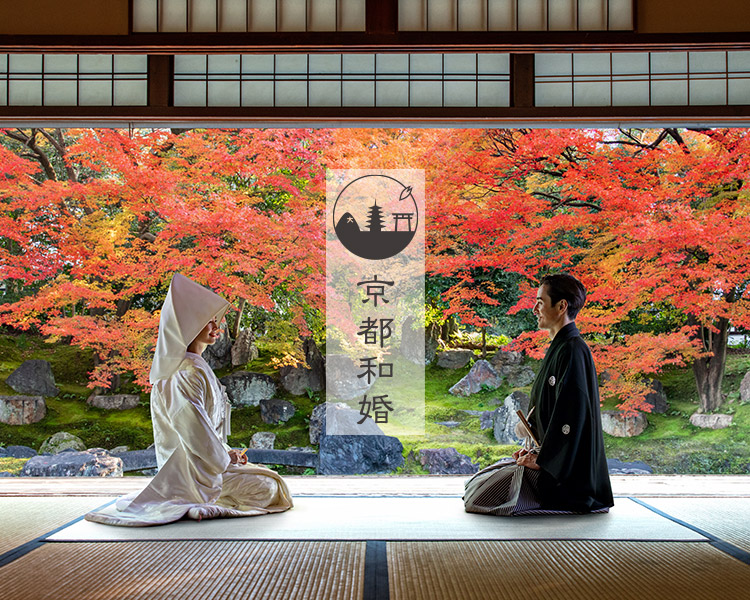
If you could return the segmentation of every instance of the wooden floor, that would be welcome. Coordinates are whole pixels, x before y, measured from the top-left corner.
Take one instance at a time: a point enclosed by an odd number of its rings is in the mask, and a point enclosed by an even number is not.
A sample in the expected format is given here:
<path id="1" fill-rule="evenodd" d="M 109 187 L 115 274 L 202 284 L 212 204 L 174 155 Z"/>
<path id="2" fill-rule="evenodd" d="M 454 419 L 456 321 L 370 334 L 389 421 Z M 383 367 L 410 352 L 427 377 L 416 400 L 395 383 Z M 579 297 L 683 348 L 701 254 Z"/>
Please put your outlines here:
<path id="1" fill-rule="evenodd" d="M 611 599 L 722 600 L 750 597 L 750 476 L 612 476 L 614 494 L 646 508 L 653 517 L 695 534 L 679 540 L 588 539 L 578 532 L 574 539 L 550 539 L 403 541 L 372 539 L 334 541 L 329 539 L 253 540 L 251 525 L 246 539 L 152 540 L 134 541 L 53 541 L 48 538 L 80 519 L 85 512 L 100 507 L 121 494 L 144 488 L 149 478 L 9 478 L 0 480 L 0 596 L 3 600 L 134 599 L 263 599 L 450 600 L 530 598 L 544 600 Z M 362 507 L 371 506 L 375 497 L 461 497 L 465 477 L 287 477 L 293 496 L 315 498 L 318 505 L 327 497 L 363 498 Z M 210 521 L 198 524 L 210 528 Z"/>

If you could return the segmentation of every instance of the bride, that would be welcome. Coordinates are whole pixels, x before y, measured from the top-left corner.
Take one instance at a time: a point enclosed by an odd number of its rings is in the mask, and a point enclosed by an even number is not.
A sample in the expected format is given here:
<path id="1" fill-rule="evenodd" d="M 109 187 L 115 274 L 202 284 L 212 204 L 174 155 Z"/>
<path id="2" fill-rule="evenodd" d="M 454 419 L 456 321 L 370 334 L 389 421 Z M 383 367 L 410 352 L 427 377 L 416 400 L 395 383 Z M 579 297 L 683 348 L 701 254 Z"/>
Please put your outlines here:
<path id="1" fill-rule="evenodd" d="M 230 422 L 230 406 L 223 387 L 205 360 L 201 356 L 206 347 L 215 343 L 221 334 L 219 325 L 230 306 L 225 299 L 176 272 L 162 309 L 155 355 L 151 370 L 151 408 L 158 473 L 143 491 L 118 498 L 115 509 L 88 513 L 85 517 L 88 521 L 121 526 L 143 526 L 164 524 L 186 517 L 197 520 L 206 518 L 251 516 L 284 511 L 292 507 L 291 497 L 286 484 L 278 474 L 267 468 L 247 463 L 246 457 L 227 445 Z"/>

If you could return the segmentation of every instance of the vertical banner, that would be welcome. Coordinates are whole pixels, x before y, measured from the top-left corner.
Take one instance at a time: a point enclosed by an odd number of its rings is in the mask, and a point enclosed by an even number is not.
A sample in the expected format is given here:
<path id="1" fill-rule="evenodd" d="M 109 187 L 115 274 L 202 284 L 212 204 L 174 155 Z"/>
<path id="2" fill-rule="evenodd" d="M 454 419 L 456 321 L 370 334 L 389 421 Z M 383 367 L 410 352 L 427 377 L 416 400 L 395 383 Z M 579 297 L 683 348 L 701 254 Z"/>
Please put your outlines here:
<path id="1" fill-rule="evenodd" d="M 424 318 L 424 172 L 420 170 L 332 170 L 327 172 L 326 259 L 326 435 L 379 435 L 404 436 L 424 434 L 424 371 L 425 367 Z M 343 402 L 351 410 L 341 410 Z"/>

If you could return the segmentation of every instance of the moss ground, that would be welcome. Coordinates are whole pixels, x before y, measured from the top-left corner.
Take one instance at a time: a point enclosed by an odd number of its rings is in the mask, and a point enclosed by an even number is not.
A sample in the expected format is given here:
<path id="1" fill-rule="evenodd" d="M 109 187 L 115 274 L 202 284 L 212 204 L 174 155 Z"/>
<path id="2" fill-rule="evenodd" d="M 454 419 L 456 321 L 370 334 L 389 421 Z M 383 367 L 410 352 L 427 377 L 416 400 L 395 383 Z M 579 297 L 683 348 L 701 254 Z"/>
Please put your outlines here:
<path id="1" fill-rule="evenodd" d="M 626 461 L 641 460 L 651 465 L 656 473 L 750 473 L 750 404 L 741 404 L 738 392 L 741 379 L 750 368 L 750 354 L 733 354 L 728 357 L 724 386 L 727 402 L 721 411 L 734 413 L 734 423 L 730 428 L 714 431 L 695 428 L 689 422 L 689 416 L 698 409 L 697 394 L 690 369 L 672 369 L 660 376 L 669 400 L 669 411 L 663 415 L 648 415 L 649 427 L 637 438 L 622 439 L 604 435 L 608 456 Z M 51 345 L 36 337 L 0 335 L 0 394 L 15 393 L 4 383 L 6 377 L 25 360 L 37 358 L 50 361 L 61 395 L 47 399 L 48 415 L 39 423 L 23 426 L 0 425 L 0 445 L 20 444 L 38 449 L 44 440 L 58 431 L 67 431 L 81 438 L 88 447 L 110 448 L 121 445 L 143 449 L 153 442 L 147 394 L 142 394 L 140 406 L 126 411 L 106 411 L 90 407 L 84 402 L 90 392 L 85 385 L 92 362 L 90 353 L 61 344 Z M 484 467 L 511 453 L 515 447 L 496 445 L 491 430 L 481 430 L 479 418 L 464 411 L 493 410 L 513 389 L 507 386 L 464 398 L 451 396 L 447 390 L 469 371 L 469 367 L 454 371 L 431 366 L 425 371 L 425 435 L 402 438 L 406 460 L 402 473 L 425 473 L 418 460 L 418 449 L 425 448 L 453 447 Z M 308 426 L 311 410 L 325 399 L 319 394 L 292 396 L 280 389 L 278 397 L 290 400 L 298 408 L 295 416 L 285 424 L 270 425 L 263 422 L 257 406 L 233 410 L 231 444 L 238 447 L 249 445 L 251 436 L 258 431 L 271 431 L 277 435 L 275 448 L 309 446 Z M 270 356 L 262 352 L 258 359 L 239 369 L 276 375 L 270 364 Z M 0 471 L 20 469 L 19 465 L 6 464 L 0 458 Z M 455 428 L 437 424 L 445 421 L 457 421 Z M 230 371 L 225 369 L 217 374 L 223 376 Z"/>

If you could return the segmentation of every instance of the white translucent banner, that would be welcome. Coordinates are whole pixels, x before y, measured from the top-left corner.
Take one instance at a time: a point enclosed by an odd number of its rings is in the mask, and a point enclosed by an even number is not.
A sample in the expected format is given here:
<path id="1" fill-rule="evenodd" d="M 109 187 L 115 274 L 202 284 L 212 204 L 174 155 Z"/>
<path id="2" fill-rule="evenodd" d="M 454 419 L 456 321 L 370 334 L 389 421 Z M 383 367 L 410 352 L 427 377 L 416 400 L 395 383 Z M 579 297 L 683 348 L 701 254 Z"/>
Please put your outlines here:
<path id="1" fill-rule="evenodd" d="M 424 435 L 424 174 L 422 170 L 336 170 L 327 172 L 327 193 L 326 378 L 326 435 L 364 435 L 383 434 L 399 436 Z"/>

